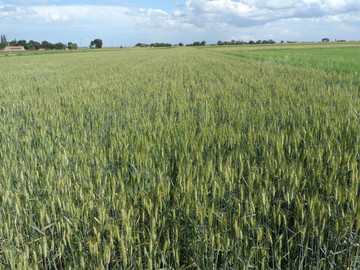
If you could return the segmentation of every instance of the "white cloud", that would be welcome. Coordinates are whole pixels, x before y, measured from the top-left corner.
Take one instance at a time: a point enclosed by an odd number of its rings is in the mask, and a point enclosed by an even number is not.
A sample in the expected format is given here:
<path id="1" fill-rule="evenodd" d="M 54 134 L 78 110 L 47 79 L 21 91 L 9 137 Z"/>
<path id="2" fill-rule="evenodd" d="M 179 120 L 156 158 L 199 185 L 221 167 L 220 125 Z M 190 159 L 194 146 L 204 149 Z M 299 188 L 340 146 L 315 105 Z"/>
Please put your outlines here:
<path id="1" fill-rule="evenodd" d="M 249 41 L 252 40 L 250 36 L 248 35 L 243 35 L 242 37 L 241 35 L 241 40 L 245 41 Z"/>
<path id="2" fill-rule="evenodd" d="M 171 14 L 175 17 L 181 17 L 186 16 L 186 13 L 182 11 L 176 10 Z"/>
<path id="3" fill-rule="evenodd" d="M 49 22 L 64 21 L 68 21 L 70 19 L 69 16 L 65 15 L 60 15 L 56 13 L 49 13 L 48 16 L 47 21 Z"/>
<path id="4" fill-rule="evenodd" d="M 292 32 L 287 29 L 284 30 L 280 33 L 285 34 L 289 34 Z"/>
<path id="5" fill-rule="evenodd" d="M 49 22 L 61 22 L 78 20 L 82 19 L 91 20 L 95 18 L 106 20 L 121 21 L 123 19 L 136 21 L 143 20 L 150 25 L 156 26 L 161 23 L 175 25 L 194 25 L 201 28 L 212 28 L 216 26 L 223 28 L 224 26 L 245 27 L 249 27 L 269 23 L 280 20 L 294 18 L 318 18 L 357 12 L 360 12 L 360 1 L 356 0 L 186 0 L 183 11 L 177 10 L 171 13 L 166 12 L 160 9 L 151 9 L 133 8 L 117 6 L 95 5 L 70 5 L 60 6 L 52 5 L 28 6 L 0 5 L 0 18 L 14 16 L 18 18 L 20 14 L 25 20 L 28 16 L 32 19 L 43 19 Z M 21 2 L 38 2 L 40 1 L 27 1 L 17 0 Z M 359 13 L 354 16 L 360 17 Z"/>
<path id="6" fill-rule="evenodd" d="M 353 12 L 360 11 L 360 2 L 357 0 L 187 0 L 186 5 L 188 12 L 188 20 L 196 25 L 200 27 L 211 24 L 215 25 L 220 21 L 238 27 L 246 27 L 258 25 L 263 25 L 269 22 L 290 18 L 304 18 L 323 17 L 329 15 L 335 15 Z"/>
<path id="7" fill-rule="evenodd" d="M 173 11 L 165 11 L 160 9 L 150 8 L 146 9 L 133 6 L 81 5 L 56 5 L 56 1 L 47 1 L 55 4 L 49 5 L 31 5 L 35 3 L 46 3 L 46 0 L 27 1 L 23 0 L 16 0 L 23 5 L 12 5 L 0 4 L 0 26 L 8 25 L 7 32 L 20 27 L 15 24 L 22 22 L 26 29 L 41 29 L 45 32 L 51 27 L 62 27 L 61 31 L 67 32 L 85 31 L 101 33 L 111 32 L 124 33 L 129 36 L 145 36 L 151 42 L 160 41 L 171 42 L 170 38 L 181 38 L 186 43 L 185 39 L 203 40 L 213 38 L 213 42 L 222 39 L 230 39 L 236 36 L 240 39 L 264 39 L 268 37 L 279 40 L 294 37 L 308 39 L 315 37 L 309 33 L 311 27 L 319 29 L 319 36 L 325 35 L 330 36 L 331 31 L 346 31 L 354 35 L 354 30 L 360 26 L 360 0 L 187 0 L 185 4 L 177 3 Z"/>

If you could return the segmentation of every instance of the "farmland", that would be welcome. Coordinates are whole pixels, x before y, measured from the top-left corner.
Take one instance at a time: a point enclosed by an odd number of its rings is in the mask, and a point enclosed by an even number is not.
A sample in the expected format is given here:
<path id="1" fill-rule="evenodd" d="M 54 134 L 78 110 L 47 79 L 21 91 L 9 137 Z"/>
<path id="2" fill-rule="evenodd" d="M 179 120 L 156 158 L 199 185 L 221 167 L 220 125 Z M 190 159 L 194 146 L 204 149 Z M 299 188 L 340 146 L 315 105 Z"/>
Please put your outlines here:
<path id="1" fill-rule="evenodd" d="M 345 48 L 328 48 L 294 49 L 290 47 L 291 49 L 260 50 L 254 51 L 247 50 L 245 51 L 234 51 L 226 52 L 227 54 L 249 59 L 251 59 L 263 62 L 270 62 L 275 64 L 279 64 L 305 68 L 308 69 L 322 70 L 328 73 L 333 73 L 331 72 L 339 73 L 352 74 L 358 77 L 360 69 L 360 64 L 358 60 L 360 59 L 360 48 L 356 47 Z"/>
<path id="2" fill-rule="evenodd" d="M 261 47 L 244 47 L 103 50 L 72 53 L 8 56 L 0 56 L 0 268 L 21 269 L 358 269 L 360 265 L 360 185 L 360 81 L 357 69 L 347 64 L 349 59 L 360 62 L 359 44 L 350 47 L 325 48 L 281 47 L 277 50 L 268 50 Z M 309 61 L 321 52 L 321 61 Z M 334 69 L 328 67 L 330 57 Z"/>

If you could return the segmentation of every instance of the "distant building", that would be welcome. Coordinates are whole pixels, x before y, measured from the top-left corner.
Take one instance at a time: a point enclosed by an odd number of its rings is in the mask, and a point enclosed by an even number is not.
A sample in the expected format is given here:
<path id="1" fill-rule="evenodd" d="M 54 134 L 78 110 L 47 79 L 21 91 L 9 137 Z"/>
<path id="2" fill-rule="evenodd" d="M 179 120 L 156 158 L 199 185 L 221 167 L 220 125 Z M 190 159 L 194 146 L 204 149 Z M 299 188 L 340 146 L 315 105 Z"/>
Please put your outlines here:
<path id="1" fill-rule="evenodd" d="M 323 37 L 322 42 L 329 42 L 330 41 L 329 38 L 324 38 Z"/>
<path id="2" fill-rule="evenodd" d="M 25 51 L 25 50 L 24 46 L 7 46 L 2 50 L 5 51 Z"/>

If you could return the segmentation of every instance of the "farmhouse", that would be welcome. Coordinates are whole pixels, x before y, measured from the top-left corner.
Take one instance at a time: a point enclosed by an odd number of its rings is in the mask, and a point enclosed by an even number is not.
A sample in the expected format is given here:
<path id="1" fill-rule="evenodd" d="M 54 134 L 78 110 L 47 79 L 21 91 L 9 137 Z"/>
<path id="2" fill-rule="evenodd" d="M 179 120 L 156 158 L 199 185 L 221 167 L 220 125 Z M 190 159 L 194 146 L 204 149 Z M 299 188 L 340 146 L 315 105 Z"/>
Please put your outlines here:
<path id="1" fill-rule="evenodd" d="M 24 46 L 7 46 L 2 50 L 5 51 L 25 51 L 25 50 Z"/>

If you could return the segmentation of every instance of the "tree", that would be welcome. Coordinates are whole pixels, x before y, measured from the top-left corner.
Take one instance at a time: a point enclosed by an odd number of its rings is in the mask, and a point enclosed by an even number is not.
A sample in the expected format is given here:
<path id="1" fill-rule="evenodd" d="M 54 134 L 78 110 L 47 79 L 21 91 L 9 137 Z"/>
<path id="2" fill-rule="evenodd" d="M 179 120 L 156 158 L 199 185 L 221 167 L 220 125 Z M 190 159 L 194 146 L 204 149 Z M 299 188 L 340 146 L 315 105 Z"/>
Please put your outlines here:
<path id="1" fill-rule="evenodd" d="M 134 46 L 137 47 L 147 47 L 151 45 L 144 43 L 143 43 L 138 43 Z M 153 45 L 155 44 L 150 44 Z"/>
<path id="2" fill-rule="evenodd" d="M 54 48 L 57 50 L 64 50 L 66 47 L 66 45 L 60 42 L 59 42 L 55 44 L 54 43 Z"/>
<path id="3" fill-rule="evenodd" d="M 7 40 L 5 35 L 1 35 L 1 43 L 7 43 Z"/>
<path id="4" fill-rule="evenodd" d="M 202 44 L 198 41 L 194 41 L 196 42 L 193 42 L 193 46 L 200 46 Z"/>
<path id="5" fill-rule="evenodd" d="M 70 50 L 74 50 L 78 49 L 78 45 L 76 43 L 68 42 L 68 47 Z"/>
<path id="6" fill-rule="evenodd" d="M 169 47 L 173 46 L 169 43 L 157 43 L 159 42 L 150 44 L 150 47 Z"/>
<path id="7" fill-rule="evenodd" d="M 25 47 L 27 43 L 26 40 L 19 40 L 18 42 L 18 46 L 22 46 Z"/>
<path id="8" fill-rule="evenodd" d="M 7 45 L 7 40 L 5 35 L 1 35 L 0 44 L 0 49 L 4 49 Z"/>
<path id="9" fill-rule="evenodd" d="M 180 42 L 178 45 L 182 47 L 183 45 L 184 44 Z"/>
<path id="10" fill-rule="evenodd" d="M 201 46 L 205 46 L 206 45 L 206 41 L 202 41 L 201 44 Z"/>
<path id="11" fill-rule="evenodd" d="M 18 46 L 18 43 L 15 38 L 13 41 L 9 42 L 9 45 L 12 46 Z"/>
<path id="12" fill-rule="evenodd" d="M 48 50 L 50 50 L 54 49 L 54 44 L 51 43 L 47 41 L 43 41 L 41 44 L 41 48 Z"/>
<path id="13" fill-rule="evenodd" d="M 30 50 L 39 50 L 41 46 L 40 43 L 39 43 L 35 41 L 31 40 L 25 45 L 25 49 Z"/>
<path id="14" fill-rule="evenodd" d="M 220 39 L 217 43 L 217 45 L 224 45 L 222 41 Z"/>
<path id="15" fill-rule="evenodd" d="M 90 47 L 93 48 L 94 48 L 94 46 L 99 49 L 102 48 L 103 44 L 103 41 L 100 39 L 96 39 L 92 41 L 91 40 Z"/>

